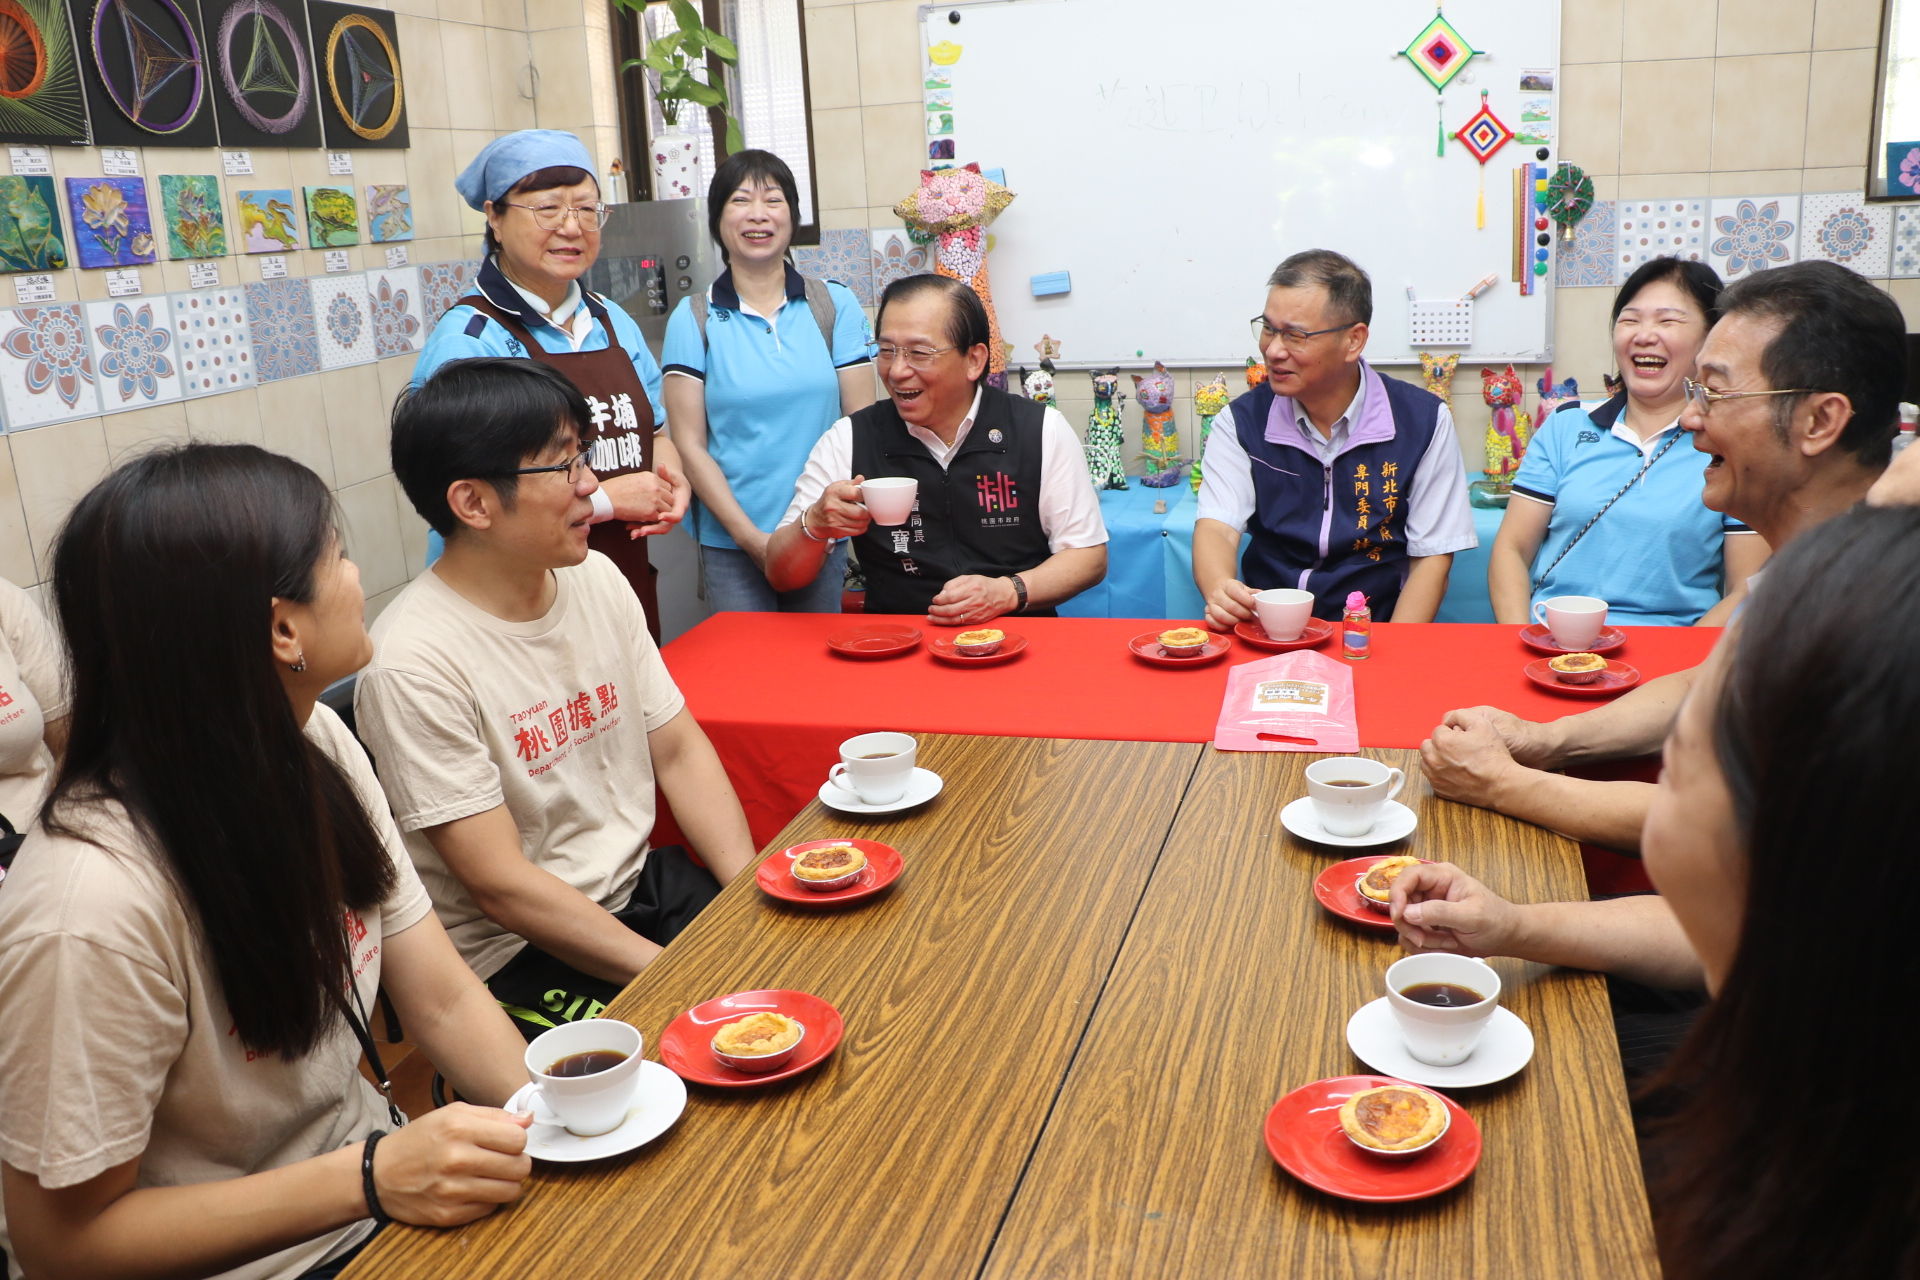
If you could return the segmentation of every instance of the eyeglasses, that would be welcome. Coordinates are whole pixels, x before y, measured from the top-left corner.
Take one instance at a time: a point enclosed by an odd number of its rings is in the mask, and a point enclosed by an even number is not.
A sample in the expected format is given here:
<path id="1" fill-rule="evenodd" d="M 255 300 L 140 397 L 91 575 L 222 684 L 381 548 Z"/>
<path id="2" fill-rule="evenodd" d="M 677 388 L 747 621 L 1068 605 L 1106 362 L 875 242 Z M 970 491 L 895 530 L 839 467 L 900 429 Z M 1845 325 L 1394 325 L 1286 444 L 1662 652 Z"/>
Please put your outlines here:
<path id="1" fill-rule="evenodd" d="M 919 371 L 924 371 L 931 368 L 938 356 L 959 348 L 952 346 L 935 349 L 908 349 L 889 346 L 879 346 L 875 358 L 877 363 L 889 364 L 897 360 L 903 361 L 909 368 Z"/>
<path id="2" fill-rule="evenodd" d="M 535 206 L 502 201 L 507 207 L 523 209 L 530 212 L 537 226 L 545 230 L 557 230 L 571 217 L 582 229 L 597 230 L 604 227 L 610 215 L 610 206 L 603 202 L 577 207 L 554 205 Z"/>
<path id="3" fill-rule="evenodd" d="M 1715 391 L 1689 377 L 1683 379 L 1683 389 L 1686 402 L 1697 407 L 1703 416 L 1709 413 L 1714 402 L 1736 398 L 1805 394 L 1815 393 L 1815 389 L 1804 388 L 1749 391 Z"/>
<path id="4" fill-rule="evenodd" d="M 1253 318 L 1249 321 L 1251 333 L 1258 347 L 1263 350 L 1277 336 L 1289 349 L 1298 349 L 1315 337 L 1356 327 L 1363 322 L 1355 321 L 1310 331 L 1292 327 L 1275 329 L 1263 315 Z"/>
<path id="5" fill-rule="evenodd" d="M 554 472 L 565 473 L 568 484 L 577 484 L 583 472 L 590 472 L 591 449 L 585 449 L 564 463 L 542 466 L 517 468 L 502 474 L 513 475 L 528 475 Z"/>

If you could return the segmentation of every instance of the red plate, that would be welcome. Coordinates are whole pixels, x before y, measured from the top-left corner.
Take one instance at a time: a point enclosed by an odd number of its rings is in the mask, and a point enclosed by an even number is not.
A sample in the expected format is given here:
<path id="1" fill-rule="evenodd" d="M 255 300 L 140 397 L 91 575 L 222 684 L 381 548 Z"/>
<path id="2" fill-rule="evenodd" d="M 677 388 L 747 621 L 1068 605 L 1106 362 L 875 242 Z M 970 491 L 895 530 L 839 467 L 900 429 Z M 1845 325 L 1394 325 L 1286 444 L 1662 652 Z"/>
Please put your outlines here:
<path id="1" fill-rule="evenodd" d="M 1244 642 L 1257 648 L 1278 651 L 1291 650 L 1317 646 L 1327 641 L 1337 632 L 1336 624 L 1326 619 L 1310 618 L 1301 635 L 1292 641 L 1279 641 L 1270 638 L 1256 620 L 1237 624 L 1232 632 Z"/>
<path id="2" fill-rule="evenodd" d="M 1608 697 L 1632 688 L 1641 682 L 1642 677 L 1637 668 L 1619 660 L 1609 660 L 1607 669 L 1597 681 L 1582 685 L 1568 684 L 1559 680 L 1549 668 L 1550 659 L 1541 658 L 1527 664 L 1522 673 L 1534 683 L 1552 692 L 1577 697 Z"/>
<path id="3" fill-rule="evenodd" d="M 991 665 L 1007 661 L 1019 655 L 1027 645 L 1026 638 L 1008 631 L 1000 648 L 993 653 L 982 656 L 963 654 L 956 649 L 951 637 L 935 637 L 928 641 L 928 649 L 936 658 L 959 665 Z"/>
<path id="4" fill-rule="evenodd" d="M 1391 931 L 1394 927 L 1388 913 L 1369 907 L 1356 888 L 1356 880 L 1373 866 L 1389 857 L 1406 855 L 1371 855 L 1345 860 L 1326 867 L 1313 882 L 1313 894 L 1321 905 L 1334 914 L 1357 924 Z"/>
<path id="5" fill-rule="evenodd" d="M 1162 651 L 1159 641 L 1160 631 L 1150 631 L 1131 638 L 1128 646 L 1135 656 L 1153 664 L 1174 667 L 1204 664 L 1224 655 L 1231 647 L 1230 641 L 1223 635 L 1209 633 L 1205 647 L 1198 654 L 1182 657 L 1169 656 Z"/>
<path id="6" fill-rule="evenodd" d="M 890 846 L 871 840 L 847 838 L 818 840 L 803 843 L 769 855 L 760 865 L 756 873 L 756 883 L 768 895 L 795 905 L 811 907 L 834 906 L 860 900 L 877 894 L 898 878 L 902 869 L 901 855 Z M 849 844 L 860 850 L 869 860 L 857 879 L 845 888 L 828 891 L 816 891 L 801 886 L 789 872 L 792 861 L 807 852 L 836 844 Z"/>
<path id="7" fill-rule="evenodd" d="M 1549 629 L 1543 624 L 1535 623 L 1522 628 L 1518 634 L 1523 643 L 1535 651 L 1552 655 L 1557 655 L 1572 652 L 1592 652 L 1603 656 L 1616 651 L 1624 646 L 1627 638 L 1620 629 L 1613 627 L 1603 627 L 1593 646 L 1583 650 L 1573 650 L 1562 647 L 1553 640 Z"/>
<path id="8" fill-rule="evenodd" d="M 1473 1172 L 1482 1154 L 1482 1136 L 1467 1112 L 1442 1094 L 1451 1114 L 1449 1131 L 1425 1153 L 1401 1158 L 1370 1155 L 1347 1139 L 1339 1123 L 1339 1109 L 1349 1096 L 1368 1088 L 1408 1082 L 1374 1074 L 1317 1080 L 1282 1097 L 1269 1112 L 1264 1127 L 1266 1145 L 1276 1161 L 1299 1180 L 1329 1194 L 1351 1200 L 1379 1203 L 1410 1201 L 1432 1196 L 1458 1185 Z"/>
<path id="9" fill-rule="evenodd" d="M 756 990 L 737 993 L 705 1001 L 679 1016 L 659 1035 L 658 1046 L 662 1063 L 686 1081 L 721 1087 L 749 1087 L 788 1078 L 817 1064 L 837 1046 L 843 1035 L 842 1015 L 829 1003 L 808 993 L 790 990 Z M 802 1022 L 807 1030 L 788 1066 L 763 1074 L 744 1073 L 722 1065 L 712 1054 L 711 1038 L 721 1025 L 763 1010 L 777 1012 Z"/>
<path id="10" fill-rule="evenodd" d="M 828 637 L 827 643 L 832 651 L 846 657 L 860 659 L 885 658 L 908 652 L 919 644 L 922 635 L 918 629 L 900 625 L 873 624 L 834 633 Z"/>

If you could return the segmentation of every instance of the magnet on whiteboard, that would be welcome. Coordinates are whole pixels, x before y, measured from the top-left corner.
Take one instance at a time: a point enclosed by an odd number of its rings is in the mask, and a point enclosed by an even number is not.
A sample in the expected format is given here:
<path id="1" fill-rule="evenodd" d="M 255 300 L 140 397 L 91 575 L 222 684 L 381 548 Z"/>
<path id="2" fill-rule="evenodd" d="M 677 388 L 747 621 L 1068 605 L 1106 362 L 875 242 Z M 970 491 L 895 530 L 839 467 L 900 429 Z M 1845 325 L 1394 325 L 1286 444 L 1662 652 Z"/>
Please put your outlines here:
<path id="1" fill-rule="evenodd" d="M 983 176 L 992 182 L 1001 185 L 1006 185 L 1004 168 L 994 168 L 983 171 Z"/>
<path id="2" fill-rule="evenodd" d="M 1030 290 L 1033 297 L 1051 296 L 1069 293 L 1071 289 L 1070 273 L 1065 270 L 1034 275 L 1030 279 Z"/>

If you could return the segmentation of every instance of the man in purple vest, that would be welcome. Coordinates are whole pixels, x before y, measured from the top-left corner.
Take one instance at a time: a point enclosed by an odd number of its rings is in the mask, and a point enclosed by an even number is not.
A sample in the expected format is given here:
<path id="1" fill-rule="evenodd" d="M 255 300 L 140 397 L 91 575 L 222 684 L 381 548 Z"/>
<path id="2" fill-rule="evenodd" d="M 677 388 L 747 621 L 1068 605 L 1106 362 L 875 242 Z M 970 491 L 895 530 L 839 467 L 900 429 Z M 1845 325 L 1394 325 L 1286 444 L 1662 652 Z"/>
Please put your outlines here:
<path id="1" fill-rule="evenodd" d="M 1313 592 L 1317 617 L 1337 619 L 1350 592 L 1365 594 L 1376 620 L 1431 622 L 1445 594 L 1452 553 L 1476 546 L 1462 455 L 1447 406 L 1424 388 L 1375 372 L 1363 359 L 1372 311 L 1370 280 L 1355 263 L 1332 250 L 1309 250 L 1290 256 L 1272 273 L 1264 312 L 1250 322 L 1267 367 L 1268 381 L 1230 404 L 1231 430 L 1214 429 L 1206 445 L 1193 541 L 1193 569 L 1210 625 L 1223 630 L 1253 618 L 1253 591 L 1284 586 Z M 1244 555 L 1238 554 L 1242 531 L 1251 537 Z"/>

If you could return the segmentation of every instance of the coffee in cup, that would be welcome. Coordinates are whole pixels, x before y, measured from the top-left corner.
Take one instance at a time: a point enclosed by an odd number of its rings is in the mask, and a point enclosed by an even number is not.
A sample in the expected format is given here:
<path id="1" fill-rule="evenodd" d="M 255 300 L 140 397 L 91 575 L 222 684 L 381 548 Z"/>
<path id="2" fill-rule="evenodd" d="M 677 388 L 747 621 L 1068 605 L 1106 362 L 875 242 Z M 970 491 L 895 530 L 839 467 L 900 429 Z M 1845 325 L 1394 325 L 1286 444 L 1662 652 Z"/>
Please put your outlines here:
<path id="1" fill-rule="evenodd" d="M 862 734 L 843 742 L 840 747 L 840 762 L 831 768 L 829 784 L 869 805 L 891 804 L 903 798 L 912 774 L 917 751 L 917 741 L 909 735 L 890 732 Z"/>
<path id="2" fill-rule="evenodd" d="M 1408 1052 L 1420 1062 L 1436 1066 L 1452 1066 L 1466 1060 L 1473 1052 L 1497 1008 L 1502 984 L 1497 972 L 1480 960 L 1456 954 L 1435 952 L 1406 956 L 1386 969 L 1386 995 Z"/>
<path id="3" fill-rule="evenodd" d="M 1305 771 L 1314 814 L 1322 829 L 1331 835 L 1349 837 L 1365 835 L 1385 813 L 1386 805 L 1404 786 L 1405 772 L 1364 757 L 1331 757 L 1311 763 Z"/>
<path id="4" fill-rule="evenodd" d="M 1608 604 L 1605 600 L 1589 596 L 1567 595 L 1541 600 L 1533 606 L 1532 615 L 1535 621 L 1545 626 L 1551 634 L 1555 644 L 1570 651 L 1586 651 L 1594 645 L 1605 625 Z"/>
<path id="5" fill-rule="evenodd" d="M 884 526 L 897 526 L 905 524 L 911 515 L 917 496 L 917 480 L 910 477 L 881 477 L 862 481 L 861 487 L 861 499 L 874 523 Z"/>
<path id="6" fill-rule="evenodd" d="M 637 1091 L 643 1037 L 637 1028 L 615 1019 L 586 1019 L 557 1026 L 541 1034 L 525 1049 L 524 1064 L 536 1087 L 531 1096 L 536 1117 L 558 1123 L 577 1136 L 590 1137 L 610 1132 L 625 1122 Z"/>
<path id="7" fill-rule="evenodd" d="M 1314 600 L 1312 592 L 1297 589 L 1277 588 L 1254 593 L 1254 606 L 1257 620 L 1261 628 L 1270 639 L 1277 641 L 1290 641 L 1298 639 L 1304 631 L 1311 616 Z"/>

